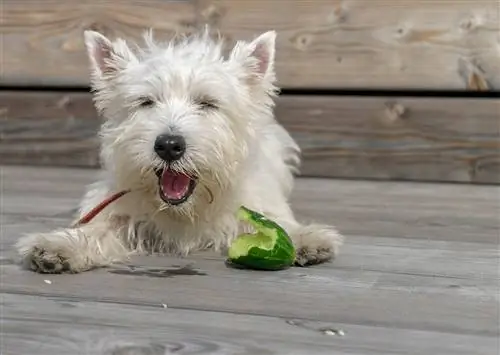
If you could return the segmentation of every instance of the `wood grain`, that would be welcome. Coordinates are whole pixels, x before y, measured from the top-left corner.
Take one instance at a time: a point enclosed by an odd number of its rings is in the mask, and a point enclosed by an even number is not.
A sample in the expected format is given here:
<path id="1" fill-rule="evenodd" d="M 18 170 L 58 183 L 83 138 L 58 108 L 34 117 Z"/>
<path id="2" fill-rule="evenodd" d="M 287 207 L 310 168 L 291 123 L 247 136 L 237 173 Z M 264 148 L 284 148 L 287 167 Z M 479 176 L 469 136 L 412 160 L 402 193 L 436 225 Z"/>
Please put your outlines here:
<path id="1" fill-rule="evenodd" d="M 69 0 L 2 0 L 2 24 L 0 34 L 3 48 L 0 63 L 2 70 L 0 84 L 27 85 L 43 85 L 70 86 L 89 85 L 89 65 L 83 42 L 83 30 L 93 29 L 111 37 L 121 37 L 140 42 L 143 33 L 153 26 L 157 37 L 166 40 L 171 39 L 175 33 L 190 33 L 196 26 L 195 1 L 189 0 L 123 0 L 117 1 Z"/>
<path id="2" fill-rule="evenodd" d="M 308 176 L 405 180 L 500 183 L 500 100 L 475 99 L 415 98 L 324 97 L 300 96 L 291 97 L 285 96 L 277 105 L 276 116 L 298 141 L 303 151 L 303 173 Z"/>
<path id="3" fill-rule="evenodd" d="M 296 182 L 291 199 L 292 207 L 301 221 L 326 223 L 335 225 L 344 233 L 348 235 L 386 237 L 453 242 L 475 242 L 497 246 L 499 242 L 500 220 L 500 186 L 486 186 L 455 184 L 414 183 L 334 180 L 324 179 L 299 178 Z M 54 220 L 61 225 L 67 225 L 71 219 L 87 185 L 93 183 L 97 179 L 98 171 L 86 169 L 49 168 L 35 167 L 0 166 L 0 177 L 3 181 L 2 206 L 4 229 L 12 225 L 17 228 L 24 224 L 27 229 L 32 222 L 46 224 L 49 229 L 54 227 Z M 366 252 L 362 251 L 360 255 L 361 260 Z M 389 258 L 394 262 L 395 254 Z"/>
<path id="4" fill-rule="evenodd" d="M 34 0 L 3 0 L 2 5 L 2 18 L 1 35 L 4 48 L 0 63 L 2 69 L 1 84 L 28 85 L 87 85 L 89 80 L 87 59 L 83 49 L 82 31 L 87 28 L 99 29 L 108 35 L 136 39 L 145 28 L 154 27 L 160 39 L 169 39 L 174 32 L 187 33 L 207 23 L 231 41 L 238 39 L 248 40 L 265 31 L 274 30 L 278 31 L 277 52 L 277 69 L 280 86 L 288 88 L 346 88 L 453 89 L 477 91 L 500 89 L 500 66 L 499 53 L 500 17 L 497 0 L 317 0 L 193 0 L 173 1 L 151 0 L 96 1 Z"/>
<path id="5" fill-rule="evenodd" d="M 75 275 L 42 275 L 23 270 L 10 262 L 10 253 L 1 267 L 2 275 L 2 292 L 66 297 L 76 300 L 87 300 L 155 306 L 166 304 L 168 308 L 204 310 L 240 314 L 265 315 L 273 317 L 307 319 L 327 322 L 374 325 L 397 328 L 461 334 L 498 336 L 498 273 L 493 271 L 498 262 L 498 254 L 492 249 L 481 248 L 479 252 L 472 250 L 467 258 L 459 252 L 454 255 L 447 252 L 447 248 L 436 248 L 436 243 L 429 241 L 416 253 L 407 255 L 408 243 L 405 239 L 391 239 L 392 243 L 406 260 L 407 268 L 413 267 L 413 273 L 400 272 L 394 266 L 384 271 L 377 271 L 377 264 L 388 263 L 387 254 L 378 254 L 379 248 L 371 243 L 365 245 L 370 252 L 363 262 L 350 269 L 342 267 L 341 263 L 352 255 L 347 249 L 335 263 L 312 268 L 294 268 L 278 273 L 264 273 L 226 268 L 223 258 L 203 258 L 192 256 L 185 260 L 168 257 L 133 258 L 129 263 Z M 476 270 L 486 270 L 486 275 L 474 274 L 469 278 L 448 276 L 437 264 L 432 272 L 421 271 L 416 261 L 421 256 L 427 263 L 455 255 L 454 266 L 458 270 L 465 259 Z M 471 248 L 479 246 L 472 242 Z"/>
<path id="6" fill-rule="evenodd" d="M 188 354 L 332 354 L 444 354 L 497 354 L 499 331 L 498 314 L 500 301 L 498 238 L 499 186 L 489 186 L 299 179 L 292 204 L 301 219 L 306 216 L 327 223 L 366 225 L 365 235 L 339 229 L 347 235 L 345 248 L 334 262 L 308 268 L 293 268 L 278 272 L 256 272 L 226 268 L 222 257 L 212 252 L 201 252 L 182 259 L 170 257 L 135 257 L 126 263 L 77 275 L 42 275 L 19 269 L 12 245 L 23 233 L 47 231 L 65 225 L 86 183 L 92 182 L 97 171 L 86 169 L 0 166 L 2 193 L 0 256 L 2 322 L 0 351 L 6 355 L 37 353 L 41 355 L 83 354 L 160 355 L 167 351 Z M 440 223 L 442 238 L 435 238 L 434 231 L 426 229 L 426 223 L 432 224 L 431 216 Z M 480 225 L 490 232 L 489 240 L 476 241 Z M 457 213 L 457 220 L 449 219 Z"/>
<path id="7" fill-rule="evenodd" d="M 90 94 L 86 93 L 26 92 L 0 92 L 0 162 L 5 163 L 14 163 L 40 165 L 84 166 L 97 167 L 99 164 L 97 131 L 101 122 L 94 107 Z"/>
<path id="8" fill-rule="evenodd" d="M 278 32 L 277 49 L 277 73 L 282 87 L 353 88 L 465 89 L 475 91 L 500 89 L 500 67 L 499 54 L 500 14 L 497 0 L 332 0 L 274 0 L 199 0 L 201 17 L 231 39 L 250 37 L 256 33 L 273 29 Z"/>
<path id="9" fill-rule="evenodd" d="M 408 98 L 339 96 L 285 96 L 277 100 L 276 117 L 291 133 L 303 150 L 303 165 L 301 171 L 303 176 L 347 178 L 488 183 L 500 183 L 500 100 L 492 99 Z M 70 93 L 2 92 L 0 96 L 0 159 L 1 163 L 20 164 L 94 167 L 99 166 L 97 132 L 100 122 L 92 103 L 90 93 Z"/>
<path id="10" fill-rule="evenodd" d="M 4 0 L 2 4 L 2 25 L 0 29 L 4 49 L 0 64 L 2 68 L 1 84 L 28 85 L 87 85 L 89 80 L 87 59 L 83 49 L 82 30 L 89 28 L 98 29 L 111 36 L 120 36 L 135 40 L 149 27 L 155 28 L 159 39 L 170 39 L 174 32 L 188 33 L 207 23 L 231 41 L 238 39 L 250 39 L 262 32 L 275 29 L 278 33 L 277 52 L 277 69 L 280 86 L 288 88 L 344 88 L 455 89 L 477 91 L 500 89 L 500 66 L 499 53 L 500 17 L 497 0 L 454 0 L 451 7 L 450 0 L 317 0 L 215 0 L 151 1 L 129 0 L 117 2 L 109 1 L 94 1 L 32 0 L 26 1 Z"/>
<path id="11" fill-rule="evenodd" d="M 4 342 L 0 348 L 3 355 L 36 354 L 42 355 L 83 354 L 155 355 L 174 354 L 255 354 L 270 355 L 274 354 L 293 355 L 309 354 L 313 355 L 346 354 L 379 354 L 400 353 L 426 355 L 433 353 L 444 355 L 469 355 L 476 352 L 486 355 L 495 354 L 496 344 L 494 337 L 443 333 L 438 336 L 433 332 L 373 326 L 345 324 L 232 314 L 110 303 L 79 301 L 64 297 L 46 297 L 12 294 L 1 294 L 4 307 L 2 331 Z M 344 330 L 344 336 L 334 335 L 337 330 Z"/>

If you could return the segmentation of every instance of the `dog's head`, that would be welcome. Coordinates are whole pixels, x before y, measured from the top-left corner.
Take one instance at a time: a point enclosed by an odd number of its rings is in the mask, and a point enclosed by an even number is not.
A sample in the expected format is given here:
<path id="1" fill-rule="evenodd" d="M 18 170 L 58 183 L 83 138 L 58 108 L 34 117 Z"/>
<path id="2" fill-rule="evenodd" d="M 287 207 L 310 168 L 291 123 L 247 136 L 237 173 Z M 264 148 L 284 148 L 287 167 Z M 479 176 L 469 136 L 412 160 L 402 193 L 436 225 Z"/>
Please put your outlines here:
<path id="1" fill-rule="evenodd" d="M 96 106 L 106 120 L 101 130 L 103 164 L 112 171 L 122 187 L 144 189 L 155 193 L 165 209 L 186 209 L 201 201 L 208 202 L 237 181 L 248 157 L 251 145 L 258 140 L 258 127 L 272 118 L 273 97 L 276 92 L 274 85 L 275 76 L 274 71 L 275 32 L 266 32 L 251 42 L 237 42 L 228 55 L 224 55 L 222 40 L 212 40 L 207 30 L 201 34 L 174 40 L 164 44 L 156 44 L 150 34 L 145 35 L 145 45 L 141 48 L 127 44 L 123 39 L 112 41 L 95 31 L 86 31 L 84 35 L 91 66 L 91 80 Z"/>

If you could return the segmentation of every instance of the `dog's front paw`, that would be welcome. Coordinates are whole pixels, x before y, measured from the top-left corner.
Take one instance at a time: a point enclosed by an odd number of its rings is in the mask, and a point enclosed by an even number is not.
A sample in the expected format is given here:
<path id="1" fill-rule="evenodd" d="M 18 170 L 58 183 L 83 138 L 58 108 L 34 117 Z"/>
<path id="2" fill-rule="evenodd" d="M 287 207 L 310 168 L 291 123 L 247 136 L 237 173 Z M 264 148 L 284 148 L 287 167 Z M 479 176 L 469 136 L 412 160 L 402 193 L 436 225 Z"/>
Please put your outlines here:
<path id="1" fill-rule="evenodd" d="M 337 256 L 344 239 L 342 235 L 332 227 L 323 225 L 317 225 L 316 224 L 301 226 L 290 234 L 296 248 L 296 257 L 295 264 L 299 266 L 304 266 L 322 263 L 328 261 Z"/>
<path id="2" fill-rule="evenodd" d="M 24 259 L 24 265 L 34 271 L 41 273 L 59 273 L 72 272 L 71 267 L 69 262 L 67 258 L 62 255 L 55 253 L 53 253 L 45 249 L 41 249 L 35 246 L 26 256 Z"/>
<path id="3" fill-rule="evenodd" d="M 69 230 L 63 230 L 45 234 L 32 234 L 20 239 L 16 245 L 18 253 L 20 254 L 24 267 L 40 273 L 76 273 L 85 270 L 85 260 L 84 256 L 79 254 L 78 249 Z"/>

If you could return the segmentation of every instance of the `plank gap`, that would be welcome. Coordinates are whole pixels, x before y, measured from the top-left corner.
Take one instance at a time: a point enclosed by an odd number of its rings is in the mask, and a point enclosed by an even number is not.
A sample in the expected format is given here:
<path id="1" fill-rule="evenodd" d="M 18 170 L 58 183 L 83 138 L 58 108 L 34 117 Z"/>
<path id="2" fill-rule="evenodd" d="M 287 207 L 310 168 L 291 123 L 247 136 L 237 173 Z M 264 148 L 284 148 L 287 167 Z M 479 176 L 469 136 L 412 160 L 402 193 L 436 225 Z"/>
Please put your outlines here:
<path id="1" fill-rule="evenodd" d="M 500 90 L 482 91 L 452 90 L 442 90 L 410 89 L 401 88 L 387 89 L 351 88 L 290 88 L 284 87 L 280 89 L 279 96 L 283 97 L 300 95 L 301 96 L 339 96 L 382 97 L 421 98 L 476 98 L 495 99 L 500 97 Z M 87 86 L 71 86 L 67 85 L 59 86 L 30 85 L 26 86 L 20 85 L 0 85 L 0 94 L 7 93 L 21 93 L 25 92 L 29 93 L 33 92 L 46 93 L 66 93 L 70 92 L 79 93 L 91 93 L 91 88 Z"/>

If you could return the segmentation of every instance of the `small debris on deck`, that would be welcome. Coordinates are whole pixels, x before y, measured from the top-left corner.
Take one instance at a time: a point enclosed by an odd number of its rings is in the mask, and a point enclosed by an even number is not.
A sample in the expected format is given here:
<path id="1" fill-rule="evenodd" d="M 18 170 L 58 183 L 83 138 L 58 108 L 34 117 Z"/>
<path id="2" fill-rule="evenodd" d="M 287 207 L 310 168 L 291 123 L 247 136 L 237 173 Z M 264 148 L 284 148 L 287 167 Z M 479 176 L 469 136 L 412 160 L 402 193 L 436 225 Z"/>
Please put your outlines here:
<path id="1" fill-rule="evenodd" d="M 329 335 L 333 336 L 334 335 L 342 337 L 346 334 L 345 333 L 342 329 L 336 329 L 326 328 L 328 329 L 323 329 L 321 330 L 325 335 Z"/>

